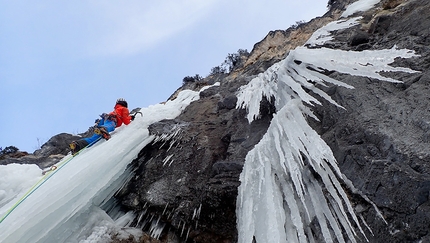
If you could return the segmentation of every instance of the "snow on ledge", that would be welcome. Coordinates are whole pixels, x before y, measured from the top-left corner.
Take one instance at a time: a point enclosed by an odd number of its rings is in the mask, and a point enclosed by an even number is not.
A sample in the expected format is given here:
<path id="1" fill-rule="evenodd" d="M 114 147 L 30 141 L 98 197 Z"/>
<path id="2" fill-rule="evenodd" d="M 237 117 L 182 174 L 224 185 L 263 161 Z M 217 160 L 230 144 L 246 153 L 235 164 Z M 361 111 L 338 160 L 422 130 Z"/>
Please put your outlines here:
<path id="1" fill-rule="evenodd" d="M 310 46 L 314 46 L 321 45 L 333 39 L 331 35 L 331 32 L 338 30 L 345 29 L 359 24 L 359 22 L 358 21 L 363 17 L 357 17 L 347 20 L 340 20 L 331 22 L 314 32 L 307 42 L 306 41 L 305 46 L 309 45 Z"/>
<path id="2" fill-rule="evenodd" d="M 362 12 L 366 11 L 370 9 L 375 5 L 381 1 L 379 0 L 361 0 L 356 2 L 355 2 L 348 6 L 346 10 L 342 13 L 341 18 L 345 18 L 350 16 L 357 12 L 363 11 Z"/>

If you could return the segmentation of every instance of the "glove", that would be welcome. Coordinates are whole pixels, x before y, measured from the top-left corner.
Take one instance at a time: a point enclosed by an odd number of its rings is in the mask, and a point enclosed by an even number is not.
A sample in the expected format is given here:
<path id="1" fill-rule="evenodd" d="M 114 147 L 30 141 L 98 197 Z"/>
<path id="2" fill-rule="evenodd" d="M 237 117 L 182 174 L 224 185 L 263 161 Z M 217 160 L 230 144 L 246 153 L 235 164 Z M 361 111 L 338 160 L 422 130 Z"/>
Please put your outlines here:
<path id="1" fill-rule="evenodd" d="M 103 119 L 106 119 L 108 115 L 107 113 L 103 113 L 99 116 Z"/>
<path id="2" fill-rule="evenodd" d="M 133 115 L 131 115 L 131 120 L 132 122 L 135 118 L 135 114 Z"/>
<path id="3" fill-rule="evenodd" d="M 98 124 L 100 121 L 100 119 L 96 119 L 95 122 L 96 123 Z"/>

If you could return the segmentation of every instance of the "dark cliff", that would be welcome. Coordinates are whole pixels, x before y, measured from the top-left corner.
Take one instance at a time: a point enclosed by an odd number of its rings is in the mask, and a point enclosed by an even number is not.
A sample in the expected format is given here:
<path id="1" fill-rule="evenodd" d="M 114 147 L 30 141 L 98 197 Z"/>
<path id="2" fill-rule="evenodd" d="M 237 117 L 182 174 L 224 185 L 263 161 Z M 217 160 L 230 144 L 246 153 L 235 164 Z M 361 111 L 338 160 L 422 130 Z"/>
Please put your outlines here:
<path id="1" fill-rule="evenodd" d="M 362 15 L 361 25 L 334 33 L 334 39 L 325 47 L 355 51 L 389 49 L 395 46 L 415 50 L 421 57 L 408 60 L 397 60 L 394 65 L 411 68 L 421 72 L 414 74 L 385 73 L 385 75 L 403 81 L 400 85 L 332 72 L 330 76 L 354 86 L 352 90 L 335 87 L 327 88 L 328 92 L 345 110 L 326 104 L 314 108 L 321 122 L 313 122 L 313 126 L 331 147 L 338 161 L 341 170 L 359 191 L 370 199 L 379 209 L 386 222 L 379 217 L 373 207 L 356 192 L 350 191 L 350 197 L 357 211 L 361 212 L 373 233 L 367 232 L 369 242 L 430 242 L 429 228 L 430 224 L 429 196 L 430 186 L 429 166 L 430 162 L 429 150 L 430 122 L 429 98 L 430 66 L 430 19 L 428 14 L 430 7 L 428 1 L 386 1 Z M 260 120 L 248 124 L 243 110 L 232 109 L 235 105 L 234 91 L 253 77 L 284 57 L 290 49 L 303 44 L 315 29 L 337 18 L 345 4 L 335 3 L 327 14 L 295 29 L 270 32 L 266 38 L 256 45 L 244 65 L 237 68 L 221 81 L 221 86 L 207 91 L 199 101 L 189 106 L 185 112 L 174 121 L 167 121 L 153 126 L 153 134 L 170 133 L 163 129 L 177 125 L 183 127 L 181 137 L 167 141 L 161 141 L 143 151 L 138 174 L 131 184 L 130 193 L 124 199 L 134 198 L 137 200 L 124 200 L 126 206 L 141 211 L 146 202 L 147 211 L 160 216 L 166 208 L 172 213 L 162 217 L 172 230 L 180 236 L 185 224 L 184 238 L 189 229 L 188 238 L 196 242 L 234 242 L 236 238 L 235 200 L 237 195 L 238 177 L 246 154 L 259 140 L 267 128 L 274 110 L 269 101 L 262 103 L 264 112 Z M 148 195 L 149 190 L 156 190 L 163 204 L 152 203 Z M 170 155 L 174 155 L 174 161 L 169 165 L 163 166 L 163 160 Z M 193 212 L 199 209 L 199 217 L 193 219 Z M 130 206 L 130 201 L 139 202 Z"/>
<path id="2" fill-rule="evenodd" d="M 385 1 L 363 14 L 360 25 L 333 33 L 334 39 L 324 47 L 355 51 L 389 49 L 394 46 L 415 50 L 421 57 L 406 60 L 396 59 L 395 66 L 408 67 L 421 72 L 412 74 L 387 73 L 383 74 L 404 82 L 398 84 L 341 74 L 327 70 L 330 76 L 354 86 L 352 90 L 328 86 L 327 91 L 345 110 L 321 101 L 325 105 L 314 108 L 320 122 L 309 121 L 331 147 L 342 171 L 359 191 L 349 191 L 350 199 L 374 233 L 366 232 L 369 242 L 429 242 L 430 212 L 429 208 L 430 174 L 429 138 L 430 134 L 429 86 L 430 78 L 430 35 L 429 2 L 422 0 L 412 1 Z M 253 77 L 284 57 L 292 49 L 303 44 L 316 29 L 338 18 L 347 3 L 334 3 L 327 14 L 308 23 L 285 31 L 271 31 L 266 38 L 256 45 L 243 65 L 237 67 L 228 75 L 218 79 L 222 85 L 205 91 L 198 102 L 192 103 L 177 119 L 154 124 L 150 130 L 153 135 L 172 134 L 179 128 L 181 133 L 169 139 L 162 139 L 141 151 L 141 157 L 134 162 L 137 168 L 135 177 L 118 198 L 126 208 L 157 216 L 166 224 L 165 233 L 174 235 L 182 241 L 187 239 L 191 242 L 235 242 L 237 238 L 235 213 L 238 179 L 246 154 L 260 139 L 269 125 L 274 109 L 270 101 L 261 102 L 262 111 L 261 118 L 249 124 L 245 117 L 245 111 L 235 109 L 236 102 L 235 93 L 239 87 L 250 81 Z M 363 195 L 376 204 L 385 220 L 378 216 L 372 205 L 363 199 Z M 207 77 L 204 82 L 212 83 L 215 77 Z"/>
<path id="3" fill-rule="evenodd" d="M 414 74 L 388 73 L 384 74 L 404 82 L 399 84 L 386 83 L 366 78 L 360 78 L 334 73 L 330 75 L 354 86 L 354 90 L 332 88 L 331 96 L 347 110 L 337 109 L 326 104 L 317 111 L 321 123 L 315 123 L 314 126 L 333 151 L 343 173 L 353 182 L 354 186 L 372 200 L 381 211 L 386 223 L 380 220 L 371 206 L 358 200 L 356 207 L 363 211 L 364 218 L 373 232 L 369 237 L 369 242 L 430 242 L 430 203 L 429 199 L 430 185 L 430 128 L 429 90 L 430 86 L 430 18 L 428 14 L 430 7 L 429 1 L 384 1 L 379 8 L 368 12 L 364 16 L 362 25 L 336 34 L 336 40 L 332 43 L 331 48 L 341 48 L 347 50 L 372 50 L 396 47 L 414 50 L 420 57 L 407 60 L 397 59 L 393 65 L 412 68 L 421 72 Z"/>

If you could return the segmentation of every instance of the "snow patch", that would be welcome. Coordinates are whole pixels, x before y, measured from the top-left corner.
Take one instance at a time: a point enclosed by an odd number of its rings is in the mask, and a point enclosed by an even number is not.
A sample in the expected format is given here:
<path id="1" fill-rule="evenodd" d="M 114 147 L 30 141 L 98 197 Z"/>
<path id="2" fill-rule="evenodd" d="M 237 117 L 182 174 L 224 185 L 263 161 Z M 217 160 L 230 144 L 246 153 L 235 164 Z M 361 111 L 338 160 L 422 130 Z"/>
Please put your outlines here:
<path id="1" fill-rule="evenodd" d="M 0 165 L 0 216 L 3 216 L 10 207 L 14 204 L 17 199 L 21 197 L 38 181 L 42 178 L 41 174 L 42 170 L 36 165 L 32 164 L 10 164 L 6 165 Z"/>
<path id="2" fill-rule="evenodd" d="M 359 20 L 363 18 L 361 17 L 355 17 L 357 18 L 353 18 L 346 20 L 340 20 L 331 22 L 314 32 L 307 42 L 306 41 L 305 46 L 309 45 L 310 46 L 314 46 L 321 45 L 333 39 L 331 32 L 338 30 L 346 29 L 359 24 Z"/>
<path id="3" fill-rule="evenodd" d="M 364 12 L 370 9 L 375 5 L 381 1 L 379 0 L 360 0 L 349 5 L 346 9 L 342 14 L 342 15 L 340 16 L 345 18 L 350 16 L 358 12 Z"/>

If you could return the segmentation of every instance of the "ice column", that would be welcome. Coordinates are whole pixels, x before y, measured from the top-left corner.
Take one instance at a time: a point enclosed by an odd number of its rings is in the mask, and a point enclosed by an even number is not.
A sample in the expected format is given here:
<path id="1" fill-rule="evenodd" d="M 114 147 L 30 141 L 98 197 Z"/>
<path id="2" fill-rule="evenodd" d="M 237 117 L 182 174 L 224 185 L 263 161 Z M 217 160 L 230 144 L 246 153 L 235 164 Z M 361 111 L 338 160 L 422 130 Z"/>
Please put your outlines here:
<path id="1" fill-rule="evenodd" d="M 356 242 L 356 228 L 364 238 L 365 236 L 346 194 L 340 184 L 343 179 L 331 150 L 321 137 L 309 126 L 306 117 L 315 117 L 309 107 L 322 104 L 305 89 L 340 107 L 331 97 L 318 87 L 325 86 L 329 83 L 347 88 L 353 87 L 322 74 L 321 70 L 335 70 L 343 73 L 394 82 L 399 81 L 381 76 L 378 72 L 389 71 L 416 72 L 406 68 L 388 66 L 397 57 L 409 58 L 416 55 L 411 51 L 395 49 L 357 52 L 327 49 L 328 48 L 312 49 L 300 47 L 294 50 L 283 60 L 256 77 L 238 91 L 238 108 L 245 108 L 248 112 L 249 123 L 259 117 L 260 100 L 264 97 L 275 100 L 276 112 L 266 133 L 261 140 L 246 156 L 244 168 L 240 177 L 241 184 L 237 202 L 237 210 L 239 243 L 252 243 L 254 238 L 257 243 L 272 242 L 318 242 L 322 239 L 326 242 Z"/>

